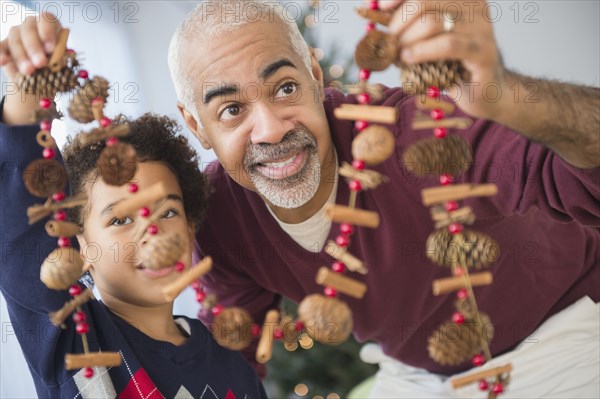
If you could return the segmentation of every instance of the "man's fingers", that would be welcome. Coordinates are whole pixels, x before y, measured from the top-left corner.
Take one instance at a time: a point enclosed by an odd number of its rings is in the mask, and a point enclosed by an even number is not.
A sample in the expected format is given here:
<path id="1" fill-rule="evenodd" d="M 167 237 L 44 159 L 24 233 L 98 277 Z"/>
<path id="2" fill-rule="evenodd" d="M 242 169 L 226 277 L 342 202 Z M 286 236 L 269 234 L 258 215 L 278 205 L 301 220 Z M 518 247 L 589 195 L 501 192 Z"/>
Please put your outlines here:
<path id="1" fill-rule="evenodd" d="M 398 42 L 401 47 L 407 47 L 419 41 L 428 39 L 437 35 L 444 33 L 443 21 L 439 20 L 439 18 L 434 18 L 433 16 L 424 21 L 418 20 L 412 22 L 410 29 L 406 29 L 404 33 L 398 37 Z"/>
<path id="2" fill-rule="evenodd" d="M 0 41 L 0 66 L 3 66 L 7 64 L 11 61 L 11 58 L 8 49 L 8 41 L 6 40 L 2 40 L 4 41 Z"/>
<path id="3" fill-rule="evenodd" d="M 398 7 L 402 2 L 404 0 L 379 0 L 379 8 L 383 10 L 394 9 Z M 370 3 L 370 0 L 366 1 Z"/>
<path id="4" fill-rule="evenodd" d="M 456 59 L 472 61 L 479 61 L 486 54 L 480 41 L 473 37 L 473 36 L 455 33 L 450 33 L 446 34 L 441 34 L 427 40 L 415 43 L 402 49 L 401 54 L 401 60 L 406 63 L 410 64 L 441 60 Z"/>
<path id="5" fill-rule="evenodd" d="M 20 27 L 13 27 L 10 31 L 8 37 L 8 44 L 10 56 L 17 67 L 20 73 L 25 75 L 33 73 L 35 69 L 28 56 L 22 42 L 21 37 Z"/>
<path id="6" fill-rule="evenodd" d="M 55 16 L 49 13 L 42 13 L 39 17 L 39 22 L 37 26 L 39 37 L 44 47 L 45 52 L 48 56 L 52 53 L 56 44 L 59 32 L 62 30 L 62 26 Z"/>
<path id="7" fill-rule="evenodd" d="M 26 18 L 26 21 L 22 24 L 20 29 L 21 35 L 21 40 L 31 63 L 37 68 L 45 66 L 47 62 L 47 58 L 42 46 L 38 33 L 36 21 L 35 17 L 31 16 Z"/>

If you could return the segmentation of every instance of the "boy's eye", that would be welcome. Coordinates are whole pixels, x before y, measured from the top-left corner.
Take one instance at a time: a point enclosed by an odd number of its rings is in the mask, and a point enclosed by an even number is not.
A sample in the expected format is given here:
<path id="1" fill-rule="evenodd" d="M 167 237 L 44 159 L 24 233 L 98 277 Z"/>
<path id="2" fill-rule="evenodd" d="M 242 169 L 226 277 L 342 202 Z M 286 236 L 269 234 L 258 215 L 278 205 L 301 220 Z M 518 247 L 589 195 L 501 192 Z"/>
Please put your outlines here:
<path id="1" fill-rule="evenodd" d="M 176 210 L 174 209 L 170 209 L 163 213 L 162 217 L 166 219 L 169 219 L 178 215 L 180 213 Z"/>
<path id="2" fill-rule="evenodd" d="M 118 226 L 122 226 L 127 225 L 133 222 L 132 218 L 128 217 L 123 217 L 125 218 L 115 218 L 111 220 L 110 225 Z"/>
<path id="3" fill-rule="evenodd" d="M 221 111 L 220 115 L 219 115 L 221 120 L 226 120 L 224 121 L 230 120 L 236 117 L 241 113 L 241 109 L 240 105 L 236 104 L 233 104 L 229 105 Z"/>
<path id="4" fill-rule="evenodd" d="M 298 89 L 298 84 L 290 81 L 285 83 L 281 86 L 280 87 L 276 94 L 276 98 L 287 97 L 288 97 L 294 94 Z"/>

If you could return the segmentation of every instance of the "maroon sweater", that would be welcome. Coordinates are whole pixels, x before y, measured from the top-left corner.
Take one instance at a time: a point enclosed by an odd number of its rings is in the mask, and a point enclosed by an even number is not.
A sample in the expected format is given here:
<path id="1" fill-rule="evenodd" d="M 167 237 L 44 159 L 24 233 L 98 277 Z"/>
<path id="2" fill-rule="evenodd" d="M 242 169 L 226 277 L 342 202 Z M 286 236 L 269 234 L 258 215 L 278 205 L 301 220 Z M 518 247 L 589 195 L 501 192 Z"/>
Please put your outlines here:
<path id="1" fill-rule="evenodd" d="M 474 154 L 474 164 L 457 182 L 496 183 L 499 193 L 495 197 L 466 199 L 463 204 L 473 208 L 477 219 L 472 229 L 487 233 L 497 241 L 501 250 L 500 259 L 489 268 L 495 278 L 492 285 L 474 289 L 480 309 L 490 316 L 496 330 L 490 349 L 496 355 L 511 349 L 534 331 L 544 320 L 587 294 L 596 302 L 600 300 L 600 178 L 600 169 L 581 170 L 571 166 L 543 146 L 533 143 L 505 127 L 485 120 L 476 120 L 468 130 L 454 132 L 471 142 Z M 431 289 L 432 280 L 449 276 L 449 270 L 429 262 L 425 253 L 425 241 L 434 228 L 428 209 L 421 202 L 421 190 L 438 184 L 435 175 L 424 178 L 407 172 L 401 161 L 402 152 L 419 139 L 430 136 L 430 131 L 413 131 L 410 125 L 416 111 L 414 100 L 397 89 L 389 89 L 381 105 L 394 106 L 399 110 L 398 124 L 392 127 L 398 149 L 391 158 L 374 168 L 390 178 L 390 182 L 372 191 L 360 192 L 356 206 L 378 212 L 383 219 L 378 229 L 356 228 L 350 251 L 365 262 L 369 270 L 366 276 L 351 272 L 351 277 L 368 284 L 368 291 L 362 300 L 342 296 L 353 311 L 355 336 L 359 341 L 371 340 L 379 342 L 385 353 L 407 364 L 443 374 L 451 374 L 470 368 L 469 362 L 457 367 L 442 367 L 428 357 L 427 341 L 432 332 L 452 315 L 455 295 L 433 296 Z M 246 307 L 260 324 L 267 309 L 276 306 L 281 294 L 299 302 L 307 295 L 323 291 L 314 280 L 318 267 L 331 264 L 332 259 L 324 253 L 314 254 L 302 248 L 281 229 L 257 194 L 238 186 L 216 162 L 207 170 L 215 187 L 207 220 L 198 237 L 201 254 L 213 255 L 216 266 L 204 281 L 207 291 L 216 293 L 221 303 Z M 340 162 L 351 162 L 351 142 L 356 133 L 351 122 L 335 120 L 332 110 L 341 103 L 355 103 L 355 97 L 328 90 L 325 103 L 333 140 Z M 349 193 L 347 184 L 339 184 L 336 203 L 347 205 Z M 328 239 L 333 239 L 339 234 L 339 225 L 333 224 Z M 333 174 L 333 168 L 326 168 L 325 173 Z"/>

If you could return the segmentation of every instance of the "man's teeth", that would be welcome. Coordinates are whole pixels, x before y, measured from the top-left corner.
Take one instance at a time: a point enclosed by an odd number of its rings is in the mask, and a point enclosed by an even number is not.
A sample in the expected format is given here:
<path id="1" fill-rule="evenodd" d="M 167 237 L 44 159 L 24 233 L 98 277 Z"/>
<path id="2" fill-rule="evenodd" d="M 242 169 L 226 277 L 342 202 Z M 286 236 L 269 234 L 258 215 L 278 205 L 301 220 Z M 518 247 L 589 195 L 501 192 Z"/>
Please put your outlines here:
<path id="1" fill-rule="evenodd" d="M 293 156 L 286 160 L 279 162 L 265 163 L 265 166 L 275 168 L 282 168 L 292 163 L 292 162 L 296 157 L 296 155 L 293 155 Z"/>

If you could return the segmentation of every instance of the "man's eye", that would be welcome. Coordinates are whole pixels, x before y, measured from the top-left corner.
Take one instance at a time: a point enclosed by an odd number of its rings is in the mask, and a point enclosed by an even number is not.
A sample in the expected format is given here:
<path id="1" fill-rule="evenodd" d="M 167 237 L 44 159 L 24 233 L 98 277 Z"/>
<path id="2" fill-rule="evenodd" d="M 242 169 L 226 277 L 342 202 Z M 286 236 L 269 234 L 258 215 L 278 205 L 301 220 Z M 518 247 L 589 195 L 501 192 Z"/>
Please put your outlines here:
<path id="1" fill-rule="evenodd" d="M 118 226 L 122 226 L 127 225 L 133 222 L 133 220 L 129 217 L 126 217 L 122 218 L 115 218 L 111 220 L 110 225 Z"/>
<path id="2" fill-rule="evenodd" d="M 237 104 L 233 104 L 228 106 L 221 112 L 220 117 L 222 120 L 229 120 L 234 118 L 239 115 L 241 111 L 241 107 Z"/>
<path id="3" fill-rule="evenodd" d="M 294 82 L 287 82 L 280 86 L 280 87 L 276 95 L 277 98 L 286 97 L 288 97 L 292 95 L 296 92 L 298 88 L 298 84 Z"/>

